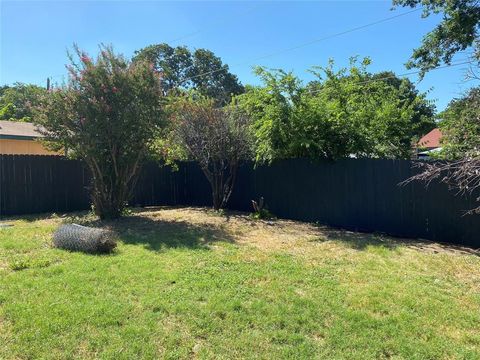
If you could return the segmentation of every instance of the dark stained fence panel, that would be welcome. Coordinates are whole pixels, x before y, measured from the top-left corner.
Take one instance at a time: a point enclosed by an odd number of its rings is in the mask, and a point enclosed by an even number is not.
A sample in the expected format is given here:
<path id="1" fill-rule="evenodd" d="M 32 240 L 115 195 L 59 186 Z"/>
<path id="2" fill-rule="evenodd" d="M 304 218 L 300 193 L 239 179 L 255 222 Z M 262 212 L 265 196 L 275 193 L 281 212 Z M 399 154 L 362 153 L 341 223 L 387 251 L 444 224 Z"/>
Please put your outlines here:
<path id="1" fill-rule="evenodd" d="M 91 206 L 88 189 L 90 182 L 90 176 L 84 165 L 80 161 L 68 160 L 55 156 L 30 156 L 0 155 L 0 209 L 1 215 L 14 215 L 47 212 L 63 212 L 87 209 Z"/>
<path id="2" fill-rule="evenodd" d="M 269 208 L 277 217 L 316 222 L 353 230 L 382 232 L 403 237 L 421 238 L 480 247 L 480 215 L 464 215 L 466 211 L 475 206 L 475 196 L 457 196 L 443 184 L 433 183 L 426 189 L 423 183 L 415 182 L 402 187 L 398 184 L 413 175 L 412 162 L 403 160 L 349 159 L 334 162 L 293 159 L 255 167 L 251 164 L 245 164 L 240 167 L 233 194 L 229 203 L 229 209 L 251 211 L 251 200 L 263 196 Z M 4 216 L 44 212 L 66 212 L 90 208 L 89 191 L 90 177 L 86 167 L 80 162 L 53 156 L 0 156 L 0 214 Z M 211 206 L 211 187 L 199 167 L 194 162 L 180 163 L 177 170 L 151 162 L 143 167 L 130 204 L 136 206 L 178 205 L 187 206 Z"/>
<path id="3" fill-rule="evenodd" d="M 231 200 L 230 207 L 235 209 L 251 211 L 250 200 L 263 196 L 269 209 L 279 217 L 308 221 L 313 221 L 353 230 L 382 232 L 399 236 L 428 239 L 480 247 L 480 215 L 464 215 L 466 211 L 475 206 L 474 196 L 457 196 L 443 184 L 433 183 L 426 189 L 423 183 L 416 182 L 403 186 L 398 184 L 414 174 L 411 162 L 402 160 L 348 159 L 335 162 L 313 162 L 306 160 L 296 159 L 283 161 L 267 166 L 261 166 L 253 171 L 251 166 L 240 169 L 238 182 Z"/>

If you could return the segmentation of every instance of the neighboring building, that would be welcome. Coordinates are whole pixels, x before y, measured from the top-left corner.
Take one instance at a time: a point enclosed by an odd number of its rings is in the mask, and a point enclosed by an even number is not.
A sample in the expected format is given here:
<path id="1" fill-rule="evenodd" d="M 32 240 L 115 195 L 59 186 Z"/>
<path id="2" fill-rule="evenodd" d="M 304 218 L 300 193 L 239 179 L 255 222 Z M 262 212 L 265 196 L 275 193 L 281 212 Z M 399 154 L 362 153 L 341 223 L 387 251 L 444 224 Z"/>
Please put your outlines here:
<path id="1" fill-rule="evenodd" d="M 61 155 L 59 154 L 48 150 L 37 140 L 43 137 L 37 126 L 31 123 L 0 120 L 0 154 L 21 155 Z"/>
<path id="2" fill-rule="evenodd" d="M 431 131 L 425 135 L 418 141 L 416 145 L 417 151 L 417 157 L 420 159 L 428 159 L 431 155 L 433 153 L 437 152 L 441 150 L 441 141 L 442 135 L 441 131 L 437 128 L 436 128 Z"/>

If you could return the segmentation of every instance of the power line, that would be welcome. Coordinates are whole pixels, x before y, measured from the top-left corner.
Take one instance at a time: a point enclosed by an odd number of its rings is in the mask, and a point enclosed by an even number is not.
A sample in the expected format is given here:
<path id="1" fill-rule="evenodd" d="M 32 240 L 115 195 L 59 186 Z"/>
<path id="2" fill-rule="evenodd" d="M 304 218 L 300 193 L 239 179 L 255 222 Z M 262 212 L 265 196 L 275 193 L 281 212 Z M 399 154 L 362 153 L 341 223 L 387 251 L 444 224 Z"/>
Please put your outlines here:
<path id="1" fill-rule="evenodd" d="M 379 20 L 371 23 L 360 26 L 344 31 L 334 34 L 320 38 L 309 41 L 295 46 L 281 50 L 259 57 L 254 60 L 259 60 L 287 52 L 291 51 L 317 43 L 323 41 L 328 40 L 340 36 L 353 32 L 367 28 L 375 25 L 395 19 L 421 10 L 420 8 L 390 17 Z"/>
<path id="2" fill-rule="evenodd" d="M 417 71 L 414 71 L 401 74 L 398 75 L 394 74 L 387 76 L 379 78 L 371 79 L 358 82 L 354 83 L 357 85 L 361 85 L 366 84 L 371 82 L 380 81 L 386 80 L 399 77 L 406 77 L 410 75 L 413 75 L 418 74 L 422 72 L 421 70 Z M 461 62 L 461 63 L 450 64 L 442 66 L 437 67 L 430 70 L 430 71 L 442 69 L 457 66 L 468 64 L 472 63 L 471 59 L 470 61 Z M 317 89 L 319 90 L 313 90 L 308 92 L 312 94 L 315 93 L 322 91 L 322 89 Z"/>
<path id="3" fill-rule="evenodd" d="M 232 65 L 237 66 L 242 65 L 256 61 L 260 60 L 280 54 L 298 49 L 307 46 L 323 41 L 327 40 L 350 33 L 356 31 L 364 29 L 375 25 L 408 15 L 412 13 L 417 12 L 421 10 L 421 7 L 404 13 L 382 19 L 363 25 L 353 28 L 344 31 L 320 38 L 316 39 L 294 46 L 274 52 L 254 58 L 250 60 Z M 178 85 L 195 78 L 211 74 L 218 72 L 223 71 L 223 68 L 209 71 L 184 79 L 177 84 Z"/>
<path id="4" fill-rule="evenodd" d="M 166 43 L 174 43 L 187 38 L 198 35 L 198 34 L 212 29 L 217 26 L 217 25 L 222 24 L 228 21 L 228 18 L 223 17 L 219 19 L 221 20 L 215 22 L 209 26 L 204 27 L 192 32 L 176 38 L 169 41 Z M 236 17 L 242 16 L 254 11 L 263 6 L 265 5 L 263 4 L 259 5 L 257 5 L 249 8 L 245 11 L 240 13 L 241 14 L 236 14 L 235 18 Z"/>
<path id="5" fill-rule="evenodd" d="M 407 73 L 398 74 L 394 74 L 387 76 L 379 78 L 372 79 L 361 81 L 354 84 L 358 85 L 361 85 L 366 84 L 371 82 L 380 81 L 386 80 L 394 78 L 405 77 L 418 74 L 422 72 L 421 70 L 417 70 L 419 71 L 405 72 Z M 441 66 L 431 69 L 429 70 L 432 71 L 447 68 L 463 65 L 470 64 L 474 62 L 475 61 L 470 60 L 468 61 L 464 61 L 459 63 L 449 64 Z M 310 93 L 316 93 L 322 91 L 322 89 L 318 89 L 320 90 L 312 90 L 308 92 Z M 59 76 L 61 75 L 53 75 L 55 76 L 50 76 L 50 80 L 53 77 Z"/>
<path id="6" fill-rule="evenodd" d="M 214 26 L 210 26 L 203 29 L 200 29 L 191 33 L 172 40 L 167 42 L 167 44 L 174 43 L 180 40 L 182 40 L 189 37 L 194 36 L 202 32 L 206 29 L 210 30 L 215 27 Z M 248 9 L 244 12 L 239 14 L 238 16 L 242 16 L 251 12 L 265 5 L 263 4 L 261 5 L 257 5 L 252 7 Z M 216 22 L 216 25 L 226 22 L 227 18 L 222 18 L 221 20 Z M 192 68 L 197 64 L 193 63 L 183 71 L 187 71 Z"/>
<path id="7" fill-rule="evenodd" d="M 212 29 L 217 25 L 224 23 L 229 19 L 227 18 L 221 18 L 220 21 L 215 22 L 213 25 L 202 28 L 195 31 L 191 33 L 187 34 L 184 35 L 167 42 L 168 43 L 172 43 L 191 37 L 203 32 L 207 30 L 211 30 Z M 257 5 L 249 8 L 245 11 L 240 13 L 236 17 L 245 15 L 254 11 L 263 6 L 265 5 L 263 4 L 259 5 Z M 69 74 L 58 74 L 54 75 L 51 75 L 47 77 L 48 81 L 49 82 L 54 79 L 60 79 L 60 77 L 63 81 L 68 75 Z"/>

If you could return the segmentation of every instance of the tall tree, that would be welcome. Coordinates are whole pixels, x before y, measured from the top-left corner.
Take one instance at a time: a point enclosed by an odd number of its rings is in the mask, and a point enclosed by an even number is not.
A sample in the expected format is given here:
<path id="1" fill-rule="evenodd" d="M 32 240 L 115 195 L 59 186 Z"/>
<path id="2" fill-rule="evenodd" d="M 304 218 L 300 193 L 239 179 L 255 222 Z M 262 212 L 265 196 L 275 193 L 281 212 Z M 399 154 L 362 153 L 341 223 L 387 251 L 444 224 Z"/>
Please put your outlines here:
<path id="1" fill-rule="evenodd" d="M 95 211 L 102 219 L 119 217 L 130 197 L 149 146 L 163 126 L 163 113 L 160 105 L 161 91 L 159 76 L 150 67 L 148 63 L 138 61 L 133 64 L 120 55 L 116 55 L 110 47 L 101 47 L 101 51 L 96 60 L 91 59 L 87 54 L 76 48 L 77 61 L 71 56 L 72 63 L 69 67 L 70 77 L 68 85 L 56 89 L 47 96 L 43 105 L 39 110 L 39 116 L 37 120 L 45 129 L 46 140 L 53 149 L 67 149 L 70 155 L 84 160 L 93 175 L 92 199 Z"/>
<path id="2" fill-rule="evenodd" d="M 371 80 L 380 80 L 392 87 L 396 89 L 402 105 L 411 105 L 413 109 L 413 112 L 411 120 L 411 134 L 412 138 L 420 138 L 434 128 L 435 124 L 433 120 L 435 116 L 435 107 L 433 101 L 427 100 L 426 93 L 422 93 L 416 88 L 414 83 L 407 78 L 400 78 L 396 76 L 394 72 L 387 71 L 372 74 Z"/>
<path id="3" fill-rule="evenodd" d="M 185 46 L 172 47 L 168 44 L 162 43 L 163 44 L 151 45 L 135 52 L 134 60 L 145 60 L 153 64 L 155 70 L 161 73 L 163 88 L 166 93 L 170 93 L 176 89 L 194 89 L 203 95 L 215 99 L 217 105 L 224 105 L 230 102 L 232 95 L 236 95 L 241 93 L 245 90 L 236 76 L 229 72 L 229 67 L 218 57 L 211 51 L 204 49 L 198 49 L 192 52 Z"/>
<path id="4" fill-rule="evenodd" d="M 162 79 L 162 88 L 164 92 L 168 92 L 177 87 L 181 81 L 186 82 L 182 85 L 186 87 L 192 85 L 192 83 L 184 80 L 191 76 L 191 70 L 193 63 L 192 54 L 188 48 L 184 46 L 172 47 L 165 43 L 161 43 L 163 44 L 151 45 L 135 52 L 134 61 L 147 61 L 153 65 L 156 71 L 161 73 Z"/>
<path id="5" fill-rule="evenodd" d="M 407 68 L 420 68 L 422 77 L 428 71 L 439 66 L 443 63 L 450 64 L 455 54 L 469 48 L 473 48 L 473 53 L 472 60 L 478 64 L 480 60 L 480 42 L 479 38 L 480 24 L 480 4 L 478 0 L 393 0 L 393 6 L 404 6 L 415 7 L 421 5 L 423 8 L 423 17 L 428 17 L 431 13 L 438 14 L 443 14 L 443 18 L 437 26 L 424 37 L 421 46 L 414 51 L 410 60 L 407 64 Z"/>
<path id="6" fill-rule="evenodd" d="M 34 110 L 40 103 L 41 99 L 47 90 L 36 85 L 19 83 L 16 83 L 12 86 L 5 86 L 1 88 L 0 95 L 0 120 L 21 121 L 32 121 Z"/>

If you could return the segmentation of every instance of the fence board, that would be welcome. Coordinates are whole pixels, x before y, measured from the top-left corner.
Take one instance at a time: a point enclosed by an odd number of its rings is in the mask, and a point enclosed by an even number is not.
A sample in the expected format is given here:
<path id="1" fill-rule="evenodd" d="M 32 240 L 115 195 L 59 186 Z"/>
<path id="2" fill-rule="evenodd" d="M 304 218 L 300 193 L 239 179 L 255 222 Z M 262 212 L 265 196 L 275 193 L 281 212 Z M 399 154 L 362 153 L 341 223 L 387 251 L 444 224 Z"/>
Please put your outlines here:
<path id="1" fill-rule="evenodd" d="M 263 196 L 270 210 L 279 217 L 316 222 L 354 230 L 383 232 L 404 237 L 421 238 L 480 247 L 480 215 L 463 215 L 465 211 L 475 206 L 474 196 L 456 196 L 443 184 L 433 183 L 426 189 L 422 183 L 412 183 L 402 187 L 397 184 L 413 175 L 412 162 L 403 160 L 349 159 L 334 162 L 293 159 L 256 167 L 251 164 L 246 164 L 240 167 L 235 188 L 228 208 L 244 211 L 251 211 L 251 200 Z M 4 216 L 44 212 L 64 212 L 87 209 L 90 205 L 88 191 L 90 176 L 85 166 L 79 161 L 68 160 L 55 156 L 30 156 L 0 155 L 0 214 Z M 150 162 L 144 166 L 131 201 L 132 205 L 147 206 L 164 205 L 211 206 L 211 192 L 210 187 L 200 168 L 195 163 L 180 163 L 177 172 Z"/>

